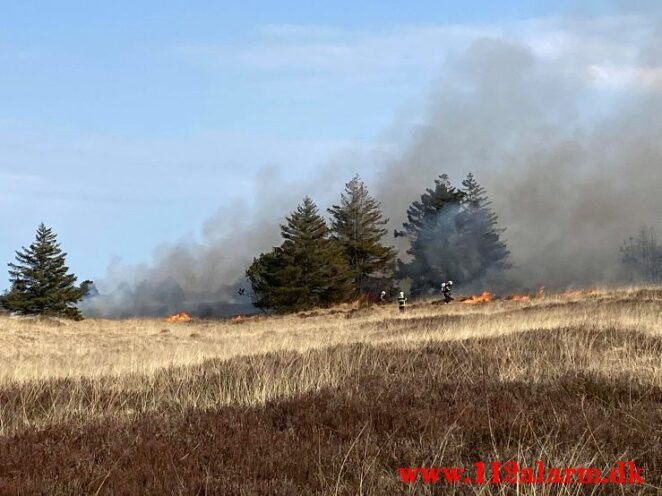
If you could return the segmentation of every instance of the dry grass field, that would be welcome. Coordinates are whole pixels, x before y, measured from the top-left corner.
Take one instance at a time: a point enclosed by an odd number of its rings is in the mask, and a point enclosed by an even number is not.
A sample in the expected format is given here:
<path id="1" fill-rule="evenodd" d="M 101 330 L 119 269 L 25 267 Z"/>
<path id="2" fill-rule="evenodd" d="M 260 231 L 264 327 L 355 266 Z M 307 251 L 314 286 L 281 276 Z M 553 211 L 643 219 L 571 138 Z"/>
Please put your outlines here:
<path id="1" fill-rule="evenodd" d="M 170 323 L 151 319 L 67 321 L 0 317 L 0 494 L 237 494 L 327 495 L 344 494 L 524 494 L 553 495 L 662 494 L 662 288 L 636 287 L 547 296 L 526 301 L 499 301 L 478 305 L 418 303 L 400 315 L 395 306 L 341 307 L 281 317 L 250 318 L 240 323 L 213 321 Z M 397 474 L 398 466 L 470 465 L 474 462 L 510 459 L 529 465 L 543 459 L 547 465 L 611 467 L 616 460 L 633 460 L 644 469 L 645 485 L 482 486 L 404 485 Z"/>

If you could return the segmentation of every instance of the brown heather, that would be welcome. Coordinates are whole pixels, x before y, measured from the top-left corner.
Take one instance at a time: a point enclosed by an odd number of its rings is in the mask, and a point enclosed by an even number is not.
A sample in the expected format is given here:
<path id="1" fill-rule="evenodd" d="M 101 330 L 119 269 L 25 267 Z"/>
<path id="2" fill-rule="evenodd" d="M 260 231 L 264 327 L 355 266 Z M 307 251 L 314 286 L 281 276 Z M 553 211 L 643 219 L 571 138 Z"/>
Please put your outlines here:
<path id="1" fill-rule="evenodd" d="M 281 494 L 286 495 L 385 494 L 520 494 L 553 495 L 662 494 L 662 288 L 603 290 L 591 295 L 551 296 L 526 302 L 501 301 L 478 306 L 418 304 L 401 316 L 394 307 L 353 308 L 349 306 L 278 318 L 250 319 L 241 324 L 202 321 L 189 324 L 167 324 L 154 320 L 64 322 L 0 318 L 0 494 Z M 540 459 L 550 466 L 594 466 L 607 470 L 617 460 L 633 460 L 644 469 L 645 486 L 449 486 L 402 485 L 395 469 L 401 466 L 470 465 L 476 461 L 516 459 L 522 466 Z"/>

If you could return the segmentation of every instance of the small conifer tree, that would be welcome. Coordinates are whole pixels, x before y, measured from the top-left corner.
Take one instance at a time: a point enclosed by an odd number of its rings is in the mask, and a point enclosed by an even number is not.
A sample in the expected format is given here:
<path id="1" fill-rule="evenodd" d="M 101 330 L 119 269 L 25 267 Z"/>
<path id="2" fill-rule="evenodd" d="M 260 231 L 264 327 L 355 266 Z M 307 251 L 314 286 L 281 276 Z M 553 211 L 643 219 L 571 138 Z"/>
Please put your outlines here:
<path id="1" fill-rule="evenodd" d="M 498 216 L 493 210 L 484 187 L 478 183 L 471 172 L 463 181 L 461 191 L 465 194 L 462 200 L 463 208 L 460 214 L 459 223 L 462 235 L 461 251 L 472 256 L 466 259 L 464 272 L 471 281 L 479 280 L 485 277 L 488 271 L 501 271 L 511 267 L 510 258 L 510 253 L 505 242 L 501 237 L 505 230 L 499 227 Z"/>
<path id="2" fill-rule="evenodd" d="M 374 285 L 370 283 L 371 276 L 378 274 L 383 278 L 392 276 L 395 250 L 382 244 L 381 239 L 388 232 L 384 227 L 389 221 L 384 218 L 380 208 L 380 203 L 370 195 L 367 188 L 357 174 L 345 187 L 345 191 L 341 196 L 339 205 L 335 205 L 327 211 L 331 214 L 331 227 L 332 237 L 342 246 L 353 279 L 354 289 L 357 294 L 368 292 Z"/>
<path id="3" fill-rule="evenodd" d="M 0 303 L 6 310 L 22 315 L 36 315 L 55 316 L 81 320 L 82 316 L 76 305 L 85 295 L 92 281 L 85 281 L 79 286 L 74 285 L 78 277 L 70 273 L 65 261 L 67 254 L 62 251 L 54 233 L 42 223 L 38 226 L 35 241 L 28 247 L 16 252 L 16 263 L 9 263 L 10 289 L 2 298 Z"/>
<path id="4" fill-rule="evenodd" d="M 408 223 L 403 224 L 404 231 L 395 234 L 407 236 L 411 243 L 407 252 L 412 258 L 406 262 L 399 261 L 398 270 L 399 278 L 410 280 L 412 296 L 438 292 L 443 281 L 452 280 L 461 285 L 483 283 L 489 274 L 509 268 L 509 252 L 501 236 L 503 229 L 499 228 L 497 215 L 493 211 L 483 187 L 478 184 L 473 175 L 469 174 L 463 182 L 461 190 L 453 187 L 445 174 L 435 180 L 435 187 L 427 189 L 418 201 L 413 202 L 407 212 Z"/>
<path id="5" fill-rule="evenodd" d="M 662 245 L 657 240 L 655 232 L 653 228 L 641 228 L 637 237 L 631 237 L 620 247 L 621 261 L 625 267 L 629 270 L 632 280 L 637 280 L 652 283 L 658 283 L 662 282 Z"/>
<path id="6" fill-rule="evenodd" d="M 464 197 L 464 193 L 451 186 L 448 176 L 443 173 L 435 182 L 434 188 L 428 188 L 418 201 L 414 201 L 407 211 L 407 222 L 403 224 L 404 231 L 396 234 L 410 238 L 410 246 L 406 253 L 412 257 L 408 262 L 398 261 L 398 278 L 410 280 L 411 285 L 410 294 L 415 297 L 439 289 L 442 282 L 456 277 L 453 269 L 459 264 L 457 258 L 462 255 L 457 248 L 457 215 Z"/>
<path id="7" fill-rule="evenodd" d="M 259 308 L 266 308 L 281 312 L 298 311 L 346 301 L 352 292 L 351 275 L 345 260 L 342 247 L 335 241 L 329 238 L 329 231 L 325 221 L 320 215 L 316 204 L 307 196 L 281 227 L 281 234 L 284 240 L 281 245 L 255 259 L 247 271 L 247 277 L 251 283 L 254 295 L 254 305 Z"/>

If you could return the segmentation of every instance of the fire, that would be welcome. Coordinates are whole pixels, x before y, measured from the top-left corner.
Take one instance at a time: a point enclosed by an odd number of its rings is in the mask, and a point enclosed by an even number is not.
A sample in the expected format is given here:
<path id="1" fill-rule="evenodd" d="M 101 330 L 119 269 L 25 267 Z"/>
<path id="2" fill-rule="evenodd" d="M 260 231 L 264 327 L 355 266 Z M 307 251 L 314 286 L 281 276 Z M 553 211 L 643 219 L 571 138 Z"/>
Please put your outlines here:
<path id="1" fill-rule="evenodd" d="M 506 300 L 523 302 L 530 301 L 536 298 L 545 298 L 545 286 L 540 286 L 535 294 L 525 294 L 527 293 L 519 294 L 513 294 L 505 298 Z"/>
<path id="2" fill-rule="evenodd" d="M 235 324 L 241 324 L 245 322 L 247 320 L 245 316 L 241 315 L 235 315 L 231 320 L 232 323 Z"/>
<path id="3" fill-rule="evenodd" d="M 490 302 L 494 300 L 494 294 L 488 291 L 484 291 L 479 295 L 474 295 L 462 300 L 462 303 L 469 304 L 473 304 L 486 303 Z"/>
<path id="4" fill-rule="evenodd" d="M 519 302 L 529 302 L 535 299 L 545 298 L 546 294 L 545 287 L 541 285 L 538 290 L 533 294 L 513 294 L 500 299 Z M 496 300 L 494 293 L 489 291 L 485 291 L 480 294 L 467 297 L 460 300 L 462 303 L 471 304 L 476 304 L 492 302 Z M 559 294 L 559 296 L 569 298 L 577 298 L 591 296 L 598 296 L 602 294 L 600 290 L 593 288 L 588 289 L 570 290 Z"/>
<path id="5" fill-rule="evenodd" d="M 165 319 L 166 322 L 188 322 L 192 321 L 192 317 L 187 313 L 183 311 L 176 314 L 171 315 L 166 318 Z"/>
<path id="6" fill-rule="evenodd" d="M 531 301 L 531 296 L 522 294 L 514 294 L 516 295 L 512 295 L 509 299 L 512 301 Z"/>

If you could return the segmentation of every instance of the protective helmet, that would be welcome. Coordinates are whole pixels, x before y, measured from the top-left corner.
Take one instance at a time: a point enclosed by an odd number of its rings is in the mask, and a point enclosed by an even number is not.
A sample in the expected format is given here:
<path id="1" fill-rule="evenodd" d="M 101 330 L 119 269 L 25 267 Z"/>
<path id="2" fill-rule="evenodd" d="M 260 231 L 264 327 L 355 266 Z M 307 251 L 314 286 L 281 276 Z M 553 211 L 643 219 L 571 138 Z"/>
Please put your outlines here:
<path id="1" fill-rule="evenodd" d="M 404 292 L 400 292 L 399 295 L 400 298 L 404 298 Z"/>
<path id="2" fill-rule="evenodd" d="M 448 283 L 448 285 L 453 285 L 453 284 L 452 280 L 449 280 Z"/>

